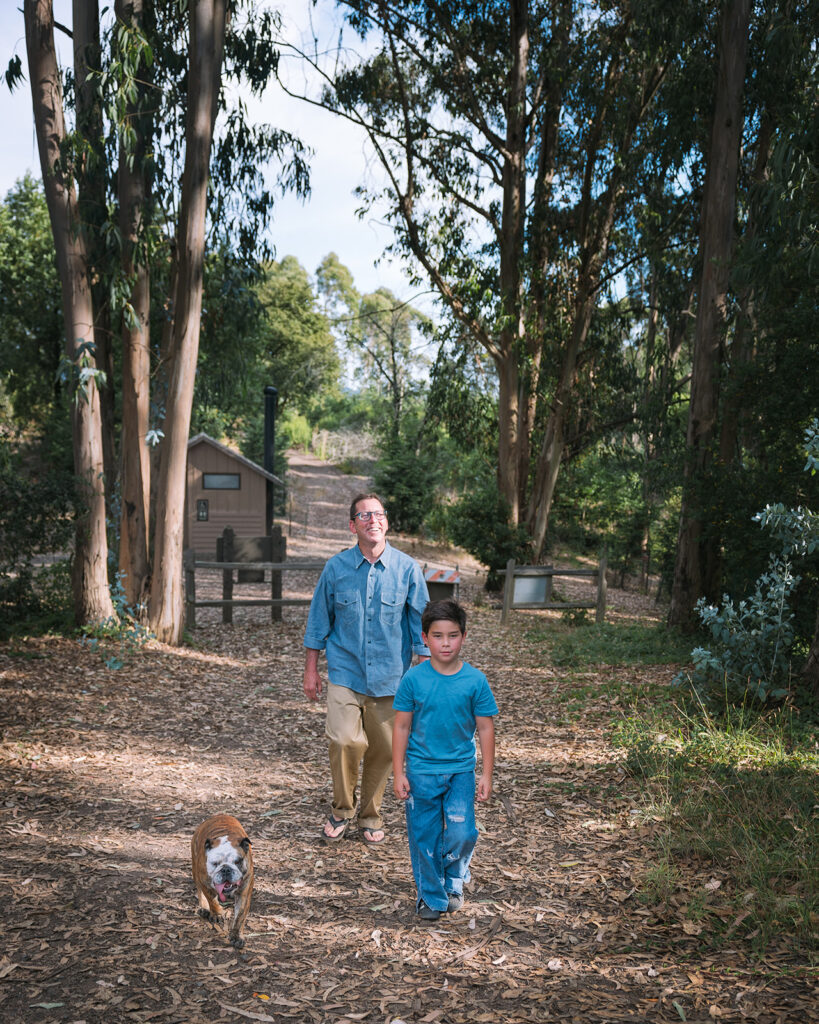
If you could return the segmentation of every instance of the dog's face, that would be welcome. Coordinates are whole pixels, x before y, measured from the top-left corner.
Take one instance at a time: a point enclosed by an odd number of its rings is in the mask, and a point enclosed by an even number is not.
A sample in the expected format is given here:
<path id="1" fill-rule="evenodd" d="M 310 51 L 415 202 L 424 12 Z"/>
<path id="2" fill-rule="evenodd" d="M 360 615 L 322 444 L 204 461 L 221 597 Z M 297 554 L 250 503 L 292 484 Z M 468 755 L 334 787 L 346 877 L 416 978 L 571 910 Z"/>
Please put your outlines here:
<path id="1" fill-rule="evenodd" d="M 248 873 L 248 855 L 250 848 L 250 840 L 245 835 L 237 845 L 226 835 L 214 840 L 208 839 L 205 843 L 206 870 L 212 886 L 216 893 L 220 903 L 224 903 L 233 898 L 241 887 Z"/>

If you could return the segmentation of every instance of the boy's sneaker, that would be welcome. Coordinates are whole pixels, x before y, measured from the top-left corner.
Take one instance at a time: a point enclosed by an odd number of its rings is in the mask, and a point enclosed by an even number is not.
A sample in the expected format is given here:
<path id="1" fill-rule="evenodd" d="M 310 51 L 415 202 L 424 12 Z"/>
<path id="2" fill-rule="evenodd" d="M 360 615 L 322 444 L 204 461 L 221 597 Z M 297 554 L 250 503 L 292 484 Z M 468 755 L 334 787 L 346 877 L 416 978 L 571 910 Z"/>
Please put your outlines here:
<path id="1" fill-rule="evenodd" d="M 453 892 L 448 894 L 448 901 L 447 912 L 453 912 L 461 909 L 464 903 L 464 898 L 462 894 Z"/>
<path id="2" fill-rule="evenodd" d="M 440 916 L 440 912 L 429 907 L 421 900 L 418 904 L 416 915 L 423 920 L 437 920 Z"/>

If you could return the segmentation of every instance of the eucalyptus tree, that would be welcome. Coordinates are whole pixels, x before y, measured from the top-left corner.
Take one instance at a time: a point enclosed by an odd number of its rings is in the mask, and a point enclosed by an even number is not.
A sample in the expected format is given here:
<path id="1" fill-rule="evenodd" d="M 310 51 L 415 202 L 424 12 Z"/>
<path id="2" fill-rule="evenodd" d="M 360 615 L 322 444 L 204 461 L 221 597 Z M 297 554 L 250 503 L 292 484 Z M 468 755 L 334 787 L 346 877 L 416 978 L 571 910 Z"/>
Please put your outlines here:
<path id="1" fill-rule="evenodd" d="M 75 136 L 71 139 L 66 128 L 61 80 L 54 39 L 53 4 L 48 0 L 27 0 L 24 10 L 29 71 L 41 165 L 61 279 L 67 337 L 67 357 L 77 378 L 74 418 L 75 470 L 82 484 L 84 514 L 79 518 L 73 563 L 75 616 L 80 623 L 98 622 L 114 616 L 107 575 L 104 434 L 99 387 L 111 376 L 97 364 L 108 346 L 97 346 L 97 333 L 107 337 L 107 320 L 94 305 L 94 284 L 103 246 L 105 183 L 101 97 L 91 84 L 93 72 L 100 73 L 99 8 L 95 0 L 75 3 L 73 12 Z M 161 640 L 178 640 L 182 629 L 182 596 L 179 582 L 186 448 L 198 337 L 209 159 L 218 99 L 227 10 L 223 0 L 200 0 L 191 4 L 188 120 L 179 235 L 181 302 L 174 302 L 172 341 L 174 359 L 168 403 L 168 437 L 163 450 L 159 488 L 165 510 L 157 528 L 150 622 Z M 83 190 L 79 198 L 75 178 Z"/>
<path id="2" fill-rule="evenodd" d="M 183 276 L 193 267 L 197 281 L 204 276 L 204 250 L 233 253 L 252 276 L 254 260 L 270 255 L 265 228 L 275 197 L 265 173 L 266 162 L 280 165 L 275 186 L 307 192 L 307 175 L 301 144 L 287 132 L 248 120 L 244 95 L 261 93 L 279 57 L 275 42 L 279 22 L 274 12 L 259 10 L 252 0 L 227 4 L 226 31 L 214 108 L 191 116 L 191 105 L 202 97 L 191 91 L 189 55 L 192 21 L 183 6 L 144 1 L 140 4 L 122 3 L 112 39 L 113 53 L 108 75 L 108 121 L 114 145 L 119 145 L 119 207 L 123 233 L 123 258 L 114 267 L 113 279 L 122 286 L 123 351 L 136 363 L 124 379 L 135 395 L 127 406 L 123 395 L 123 449 L 135 453 L 129 467 L 123 458 L 122 535 L 128 526 L 139 542 L 130 552 L 121 548 L 120 565 L 129 595 L 142 595 L 147 574 L 142 557 L 140 518 L 151 494 L 153 500 L 148 552 L 153 556 L 170 511 L 167 502 L 157 503 L 157 486 L 150 479 L 160 473 L 173 435 L 181 445 L 172 390 L 177 384 L 181 317 L 196 313 L 183 307 L 192 294 Z M 213 135 L 209 160 L 194 174 L 207 206 L 201 232 L 203 251 L 191 265 L 181 232 L 185 229 L 191 129 L 197 116 Z M 181 554 L 181 520 L 166 525 L 173 535 L 171 563 Z M 149 284 L 162 311 L 145 328 L 149 305 Z M 149 464 L 142 441 L 147 436 L 158 442 L 156 456 Z M 177 472 L 184 459 L 181 447 L 174 460 Z M 184 400 L 186 406 L 193 382 L 185 383 Z M 150 409 L 157 410 L 156 422 L 148 423 Z M 152 363 L 148 366 L 146 348 L 150 340 Z M 196 358 L 188 360 L 188 373 L 192 373 Z M 156 565 L 150 578 L 156 586 Z M 148 369 L 154 384 L 149 390 Z"/>
<path id="3" fill-rule="evenodd" d="M 162 506 L 156 517 L 150 599 L 150 625 L 160 641 L 179 642 L 183 628 L 182 554 L 188 437 L 198 352 L 204 266 L 209 167 L 221 84 L 227 12 L 227 0 L 203 0 L 190 6 L 190 61 L 188 70 L 184 168 L 182 177 L 172 290 L 169 296 L 172 312 L 169 347 L 164 354 L 168 363 L 165 426 L 160 458 L 158 489 Z"/>
<path id="4" fill-rule="evenodd" d="M 77 228 L 80 222 L 76 187 L 70 169 L 65 167 L 61 152 L 67 137 L 61 78 L 54 39 L 54 20 L 51 0 L 25 0 L 24 10 L 28 64 L 38 149 L 62 289 L 66 360 L 73 377 L 71 390 L 75 397 L 72 419 L 74 469 L 82 494 L 82 514 L 78 516 L 72 570 L 72 584 L 76 619 L 81 623 L 100 622 L 115 615 L 107 575 L 108 548 L 106 532 L 102 422 L 95 351 L 94 318 L 87 238 Z"/>
<path id="5" fill-rule="evenodd" d="M 747 0 L 732 0 L 723 7 L 718 48 L 712 73 L 711 131 L 700 221 L 699 270 L 682 510 L 670 614 L 673 624 L 691 626 L 698 596 L 715 603 L 726 589 L 741 590 L 749 584 L 762 554 L 749 529 L 755 501 L 799 500 L 802 486 L 798 454 L 800 432 L 819 401 L 816 377 L 803 371 L 817 359 L 815 334 L 804 315 L 805 296 L 815 295 L 815 275 L 799 241 L 811 216 L 802 176 L 811 165 L 811 122 L 815 123 L 816 70 L 815 55 L 816 0 L 751 5 Z"/>
<path id="6" fill-rule="evenodd" d="M 740 306 L 738 327 L 748 331 L 748 350 L 738 373 L 733 367 L 726 386 L 725 404 L 740 407 L 735 431 L 745 477 L 742 489 L 745 502 L 736 502 L 726 526 L 725 561 L 730 569 L 747 560 L 749 528 L 742 529 L 752 500 L 802 507 L 808 518 L 819 510 L 819 436 L 815 419 L 819 404 L 819 378 L 812 370 L 819 362 L 819 338 L 815 329 L 819 271 L 816 259 L 816 226 L 819 221 L 819 110 L 816 103 L 819 73 L 810 43 L 816 18 L 805 18 L 811 7 L 805 4 L 801 23 L 793 17 L 779 26 L 768 46 L 777 45 L 776 71 L 784 88 L 775 88 L 773 81 L 752 81 L 748 90 L 762 90 L 762 108 L 769 112 L 772 131 L 764 174 L 751 174 L 747 192 L 748 220 L 739 242 L 733 268 L 733 283 L 737 296 L 751 299 Z M 800 566 L 801 581 L 793 604 L 797 634 L 811 648 L 801 676 L 813 696 L 819 695 L 819 560 L 814 542 L 812 554 Z"/>
<path id="7" fill-rule="evenodd" d="M 148 263 L 151 246 L 146 232 L 151 220 L 152 166 L 149 155 L 155 132 L 155 91 L 152 87 L 153 54 L 147 37 L 153 26 L 152 7 L 143 0 L 115 0 L 117 31 L 113 40 L 117 85 L 112 113 L 114 122 L 120 128 L 112 145 L 117 145 L 117 194 L 119 210 L 120 274 L 124 287 L 121 321 L 121 388 L 119 568 L 126 593 L 133 606 L 144 600 L 150 569 L 149 544 L 151 460 L 146 440 L 150 426 L 150 337 L 151 277 Z"/>
<path id="8" fill-rule="evenodd" d="M 694 483 L 701 488 L 709 473 L 713 442 L 718 433 L 720 348 L 726 323 L 730 272 L 734 243 L 734 228 L 740 144 L 743 132 L 743 98 L 746 70 L 751 0 L 730 0 L 723 11 L 710 142 L 701 215 L 700 249 L 701 273 L 699 284 L 687 435 L 686 476 L 669 621 L 677 625 L 688 625 L 699 595 L 712 600 L 719 585 L 718 546 L 713 537 L 709 539 L 702 512 L 703 501 L 693 515 L 690 505 Z"/>
<path id="9" fill-rule="evenodd" d="M 654 154 L 666 152 L 664 188 L 671 189 L 690 143 L 669 121 L 652 116 L 665 92 L 679 75 L 679 50 L 691 44 L 708 20 L 706 5 L 628 4 L 583 4 L 565 0 L 512 0 L 508 3 L 358 2 L 339 2 L 353 28 L 367 38 L 369 54 L 361 62 L 327 74 L 323 103 L 364 127 L 387 180 L 384 189 L 361 188 L 364 205 L 384 203 L 395 234 L 394 250 L 434 285 L 459 329 L 490 356 L 498 381 L 498 483 L 514 521 L 525 521 L 539 553 L 543 549 L 557 477 L 565 451 L 576 440 L 575 401 L 579 378 L 586 374 L 595 339 L 591 327 L 598 306 L 623 267 L 619 235 L 633 230 L 632 211 L 644 192 L 641 170 Z"/>
<path id="10" fill-rule="evenodd" d="M 104 483 L 113 488 L 112 471 L 105 475 L 100 388 L 115 361 L 105 359 L 106 321 L 122 323 L 124 377 L 122 446 L 123 544 L 120 562 L 128 595 L 134 600 L 149 597 L 147 620 L 161 640 L 179 641 L 184 623 L 180 577 L 186 450 L 198 348 L 205 252 L 226 238 L 250 261 L 257 255 L 274 195 L 264 176 L 264 162 L 275 157 L 282 163 L 279 185 L 307 191 L 307 176 L 299 142 L 268 126 L 249 126 L 244 104 L 228 86 L 244 82 L 251 91 L 261 92 L 277 59 L 274 14 L 257 12 L 251 2 L 198 0 L 182 5 L 145 0 L 123 0 L 115 4 L 114 19 L 93 0 L 74 0 L 74 86 L 69 98 L 76 117 L 72 132 L 67 129 L 54 37 L 54 15 L 50 0 L 27 0 L 25 7 L 27 50 L 42 168 L 64 296 L 67 356 L 80 386 L 75 407 L 76 472 L 86 483 L 87 516 L 77 537 L 75 602 L 78 621 L 97 621 L 114 613 L 107 595 Z M 153 488 L 144 447 L 147 437 L 159 442 L 158 481 Z M 161 323 L 149 322 L 150 289 L 163 291 Z M 160 413 L 159 422 L 148 424 L 148 395 Z M 152 533 L 147 497 L 156 495 Z"/>

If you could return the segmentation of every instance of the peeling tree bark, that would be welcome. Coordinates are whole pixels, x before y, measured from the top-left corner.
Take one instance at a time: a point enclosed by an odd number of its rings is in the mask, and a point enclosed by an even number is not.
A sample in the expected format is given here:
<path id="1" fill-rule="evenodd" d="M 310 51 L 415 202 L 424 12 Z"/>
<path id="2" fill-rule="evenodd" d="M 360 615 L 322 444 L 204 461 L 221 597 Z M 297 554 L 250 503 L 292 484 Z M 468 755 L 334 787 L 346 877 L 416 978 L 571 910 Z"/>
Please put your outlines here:
<path id="1" fill-rule="evenodd" d="M 527 79 L 529 68 L 529 44 L 528 1 L 514 0 L 509 4 L 511 64 L 506 102 L 506 132 L 501 180 L 502 188 L 500 287 L 503 300 L 503 322 L 498 345 L 500 357 L 495 360 L 499 379 L 499 450 L 498 477 L 499 489 L 509 504 L 511 521 L 516 524 L 520 520 L 526 485 L 529 451 L 529 426 L 524 419 L 525 402 L 521 393 L 521 374 L 526 334 L 523 316 L 521 259 L 523 248 L 526 213 Z"/>
<path id="2" fill-rule="evenodd" d="M 161 446 L 149 623 L 160 642 L 180 643 L 184 626 L 184 596 L 182 582 L 182 554 L 187 450 L 199 340 L 203 280 L 208 172 L 219 93 L 226 23 L 226 0 L 190 0 L 190 52 L 185 162 L 181 198 L 180 220 L 177 237 L 178 264 L 173 311 L 174 318 L 170 353 L 171 365 L 165 419 L 165 436 Z"/>
<path id="3" fill-rule="evenodd" d="M 77 372 L 82 362 L 92 372 L 96 367 L 93 353 L 94 331 L 94 311 L 88 271 L 88 256 L 82 232 L 78 230 L 77 198 L 71 177 L 60 167 L 61 147 L 66 135 L 60 75 L 54 42 L 54 21 L 52 0 L 25 0 L 24 11 L 27 49 L 34 118 L 45 193 L 52 228 L 61 283 L 66 339 L 66 357 Z M 84 387 L 77 391 L 72 416 L 74 466 L 84 506 L 78 518 L 72 572 L 75 617 L 79 625 L 98 623 L 115 615 L 108 585 L 103 449 L 99 393 L 92 373 Z"/>
<path id="4" fill-rule="evenodd" d="M 149 570 L 148 541 L 150 481 L 150 452 L 146 440 L 149 424 L 150 392 L 150 346 L 149 342 L 150 278 L 145 259 L 138 254 L 149 188 L 146 178 L 145 156 L 152 134 L 151 116 L 140 109 L 147 86 L 149 69 L 142 68 L 137 103 L 129 105 L 128 116 L 137 134 L 136 151 L 129 155 L 120 147 L 118 178 L 121 235 L 123 240 L 123 273 L 132 278 L 131 304 L 135 323 L 122 322 L 122 373 L 121 502 L 119 566 L 124 591 L 130 605 L 136 607 L 144 601 Z M 119 21 L 142 28 L 145 14 L 143 0 L 116 0 L 115 11 Z"/>
<path id="5" fill-rule="evenodd" d="M 79 204 L 79 221 L 85 236 L 95 320 L 94 325 L 95 355 L 97 367 L 105 373 L 105 381 L 99 383 L 106 490 L 109 509 L 118 474 L 115 455 L 115 408 L 113 343 L 111 327 L 111 312 L 104 264 L 106 259 L 102 227 L 108 216 L 106 190 L 106 176 L 102 103 L 92 75 L 100 70 L 100 31 L 99 0 L 72 0 L 72 13 L 76 119 L 77 129 L 83 141 L 83 153 L 76 168 Z"/>

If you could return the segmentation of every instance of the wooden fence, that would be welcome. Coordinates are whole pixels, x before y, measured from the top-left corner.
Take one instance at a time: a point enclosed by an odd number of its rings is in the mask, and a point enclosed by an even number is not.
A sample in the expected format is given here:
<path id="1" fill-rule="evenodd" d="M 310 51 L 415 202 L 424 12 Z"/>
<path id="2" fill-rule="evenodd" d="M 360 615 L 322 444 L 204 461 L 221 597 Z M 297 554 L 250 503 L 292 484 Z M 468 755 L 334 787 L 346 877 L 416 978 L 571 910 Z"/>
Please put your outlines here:
<path id="1" fill-rule="evenodd" d="M 185 581 L 186 627 L 196 627 L 196 608 L 222 607 L 222 623 L 232 623 L 233 608 L 241 606 L 271 607 L 271 621 L 280 621 L 282 606 L 309 605 L 312 598 L 288 598 L 283 596 L 282 577 L 286 571 L 322 571 L 325 561 L 297 562 L 286 562 L 286 539 L 282 536 L 280 527 L 275 527 L 273 537 L 236 539 L 232 529 L 227 527 L 217 544 L 217 560 L 197 560 L 195 551 L 188 549 L 183 554 Z M 222 598 L 197 600 L 196 591 L 196 570 L 222 570 Z M 234 571 L 238 574 L 238 583 L 264 583 L 266 572 L 270 573 L 270 598 L 233 598 Z M 252 558 L 255 553 L 261 553 L 263 558 Z"/>
<path id="2" fill-rule="evenodd" d="M 501 622 L 505 625 L 510 609 L 595 609 L 597 624 L 604 622 L 606 606 L 606 578 L 607 558 L 604 550 L 597 569 L 557 569 L 551 566 L 516 565 L 514 558 L 509 560 L 506 567 L 502 615 Z M 597 595 L 595 601 L 587 602 L 553 601 L 552 596 L 552 582 L 555 577 L 597 577 Z"/>

